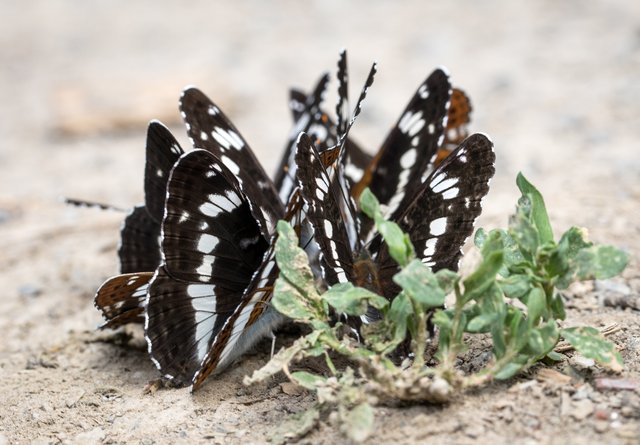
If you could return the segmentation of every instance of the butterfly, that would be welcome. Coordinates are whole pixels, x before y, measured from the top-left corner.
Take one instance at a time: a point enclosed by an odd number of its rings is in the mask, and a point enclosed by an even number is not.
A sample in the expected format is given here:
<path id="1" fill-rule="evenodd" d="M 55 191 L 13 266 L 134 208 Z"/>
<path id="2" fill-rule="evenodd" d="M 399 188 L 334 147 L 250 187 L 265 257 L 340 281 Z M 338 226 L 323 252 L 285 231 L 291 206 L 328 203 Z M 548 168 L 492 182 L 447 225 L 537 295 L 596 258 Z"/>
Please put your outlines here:
<path id="1" fill-rule="evenodd" d="M 456 270 L 461 254 L 461 247 L 472 231 L 474 221 L 481 211 L 481 201 L 488 191 L 488 183 L 494 172 L 494 157 L 492 141 L 483 134 L 475 134 L 469 137 L 436 168 L 416 191 L 395 220 L 409 236 L 421 261 L 435 271 L 444 268 Z M 310 138 L 302 133 L 298 140 L 296 159 L 300 160 L 298 172 L 301 194 L 308 207 L 307 217 L 313 227 L 315 239 L 320 246 L 320 260 L 324 279 L 329 286 L 344 282 L 353 282 L 392 299 L 398 289 L 391 279 L 398 269 L 378 235 L 366 248 L 364 239 L 356 232 L 356 239 L 351 239 L 342 207 L 339 202 L 346 195 L 336 178 L 329 175 L 318 160 L 317 153 Z"/>
<path id="2" fill-rule="evenodd" d="M 271 237 L 265 215 L 247 196 L 240 185 L 240 181 L 224 162 L 205 150 L 196 149 L 180 158 L 173 169 L 169 183 L 165 215 L 162 225 L 162 247 L 164 262 L 157 270 L 148 288 L 146 306 L 145 333 L 151 358 L 163 375 L 179 384 L 191 383 L 194 391 L 210 372 L 224 368 L 249 347 L 281 322 L 281 317 L 267 305 L 277 270 L 269 241 Z"/>

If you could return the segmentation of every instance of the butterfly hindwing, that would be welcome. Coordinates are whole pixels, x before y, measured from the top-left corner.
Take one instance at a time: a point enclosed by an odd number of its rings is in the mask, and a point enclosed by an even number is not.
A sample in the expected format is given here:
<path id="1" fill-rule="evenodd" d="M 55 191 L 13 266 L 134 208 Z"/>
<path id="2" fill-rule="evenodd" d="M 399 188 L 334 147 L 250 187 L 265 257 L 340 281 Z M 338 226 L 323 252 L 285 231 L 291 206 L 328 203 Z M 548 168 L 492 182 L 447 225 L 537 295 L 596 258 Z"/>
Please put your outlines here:
<path id="1" fill-rule="evenodd" d="M 433 165 L 437 166 L 456 148 L 469 136 L 468 124 L 470 123 L 472 109 L 471 100 L 464 91 L 458 88 L 453 88 L 450 100 L 451 104 L 449 108 L 444 143 L 439 149 Z"/>
<path id="2" fill-rule="evenodd" d="M 100 328 L 109 328 L 114 329 L 128 323 L 142 323 L 144 320 L 144 303 L 149 282 L 153 276 L 153 272 L 142 272 L 140 273 L 132 273 L 119 275 L 108 279 L 97 291 L 94 301 L 95 306 L 101 311 L 106 321 Z"/>
<path id="3" fill-rule="evenodd" d="M 121 227 L 121 236 L 120 243 L 118 247 L 118 254 L 120 261 L 120 273 L 151 272 L 160 264 L 161 256 L 159 247 L 160 227 L 160 223 L 151 216 L 145 206 L 135 206 L 125 218 Z"/>
<path id="4" fill-rule="evenodd" d="M 462 254 L 461 249 L 466 240 L 472 233 L 475 220 L 481 213 L 481 201 L 489 189 L 489 182 L 495 171 L 494 166 L 495 156 L 492 143 L 489 138 L 482 134 L 474 134 L 466 139 L 427 179 L 412 201 L 398 218 L 397 223 L 409 236 L 421 261 L 435 271 L 445 268 L 456 271 Z M 389 257 L 384 245 L 377 257 L 380 268 L 380 280 L 384 283 L 385 295 L 392 296 L 397 289 L 392 283 L 392 277 L 398 268 Z M 375 239 L 372 245 L 377 244 Z"/>

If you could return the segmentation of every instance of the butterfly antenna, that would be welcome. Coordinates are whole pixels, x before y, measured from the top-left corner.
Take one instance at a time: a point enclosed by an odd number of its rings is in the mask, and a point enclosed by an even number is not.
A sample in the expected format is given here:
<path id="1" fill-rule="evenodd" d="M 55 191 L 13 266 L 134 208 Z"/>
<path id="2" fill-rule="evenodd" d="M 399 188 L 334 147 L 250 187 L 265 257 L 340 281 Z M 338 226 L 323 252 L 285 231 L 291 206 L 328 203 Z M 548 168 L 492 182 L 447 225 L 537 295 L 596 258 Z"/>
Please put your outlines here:
<path id="1" fill-rule="evenodd" d="M 337 76 L 338 84 L 338 102 L 336 106 L 337 124 L 337 133 L 339 137 L 346 132 L 347 125 L 346 120 L 349 112 L 348 95 L 348 79 L 347 56 L 346 49 L 342 49 L 339 55 Z"/>
<path id="2" fill-rule="evenodd" d="M 77 207 L 96 208 L 103 210 L 107 210 L 121 212 L 125 212 L 128 211 L 119 207 L 108 204 L 100 203 L 99 202 L 83 200 L 65 197 L 63 197 L 62 200 L 64 204 L 73 206 Z"/>

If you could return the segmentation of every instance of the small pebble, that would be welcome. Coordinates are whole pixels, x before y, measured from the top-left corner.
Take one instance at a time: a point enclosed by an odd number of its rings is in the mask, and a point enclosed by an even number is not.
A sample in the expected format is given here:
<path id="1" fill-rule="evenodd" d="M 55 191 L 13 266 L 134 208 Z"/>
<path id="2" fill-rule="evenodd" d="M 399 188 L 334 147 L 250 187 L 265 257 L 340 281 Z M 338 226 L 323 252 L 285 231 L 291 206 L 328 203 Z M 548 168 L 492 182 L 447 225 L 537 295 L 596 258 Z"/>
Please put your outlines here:
<path id="1" fill-rule="evenodd" d="M 24 284 L 18 288 L 18 292 L 20 296 L 24 298 L 35 298 L 41 295 L 42 291 L 42 288 L 34 284 Z"/>
<path id="2" fill-rule="evenodd" d="M 623 295 L 630 295 L 631 291 L 630 287 L 623 283 L 611 280 L 596 280 L 595 287 L 597 291 L 603 291 L 617 293 Z"/>
<path id="3" fill-rule="evenodd" d="M 598 433 L 602 433 L 606 432 L 609 428 L 609 425 L 607 421 L 600 420 L 595 422 L 594 427 L 595 431 Z"/>
<path id="4" fill-rule="evenodd" d="M 573 402 L 569 414 L 570 416 L 577 420 L 583 420 L 585 419 L 594 412 L 594 406 L 592 402 L 587 399 L 577 401 Z"/>

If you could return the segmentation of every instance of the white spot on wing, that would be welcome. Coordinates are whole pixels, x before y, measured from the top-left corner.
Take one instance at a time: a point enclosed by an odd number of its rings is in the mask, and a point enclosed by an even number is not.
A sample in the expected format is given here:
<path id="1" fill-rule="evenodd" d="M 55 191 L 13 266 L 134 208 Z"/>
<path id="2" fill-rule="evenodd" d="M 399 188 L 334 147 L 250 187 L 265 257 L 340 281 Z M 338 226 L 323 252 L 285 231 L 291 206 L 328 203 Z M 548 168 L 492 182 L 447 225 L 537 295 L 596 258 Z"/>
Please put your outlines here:
<path id="1" fill-rule="evenodd" d="M 447 219 L 446 217 L 442 217 L 434 220 L 430 223 L 430 234 L 437 237 L 445 233 L 446 229 L 446 225 Z"/>
<path id="2" fill-rule="evenodd" d="M 219 241 L 218 237 L 208 234 L 202 234 L 198 240 L 197 251 L 204 253 L 211 253 L 217 245 Z"/>
<path id="3" fill-rule="evenodd" d="M 458 178 L 449 178 L 444 180 L 443 180 L 438 183 L 437 184 L 432 186 L 432 190 L 436 193 L 439 193 L 454 186 L 458 183 Z"/>

